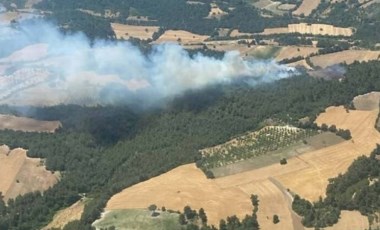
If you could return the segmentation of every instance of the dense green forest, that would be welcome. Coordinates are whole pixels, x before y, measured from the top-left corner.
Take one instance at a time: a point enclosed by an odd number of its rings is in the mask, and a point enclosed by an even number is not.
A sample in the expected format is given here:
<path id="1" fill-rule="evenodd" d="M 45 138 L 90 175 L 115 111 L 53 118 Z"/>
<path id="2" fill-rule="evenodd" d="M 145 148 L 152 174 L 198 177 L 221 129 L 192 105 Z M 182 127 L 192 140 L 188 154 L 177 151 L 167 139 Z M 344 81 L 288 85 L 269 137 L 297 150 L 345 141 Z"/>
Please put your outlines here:
<path id="1" fill-rule="evenodd" d="M 329 180 L 329 184 L 326 191 L 326 198 L 312 204 L 312 203 L 296 195 L 292 205 L 294 211 L 298 214 L 303 217 L 302 222 L 306 227 L 313 227 L 320 228 L 330 226 L 338 222 L 341 210 L 355 210 L 360 211 L 360 213 L 369 217 L 370 222 L 373 222 L 375 218 L 375 214 L 380 211 L 380 162 L 379 158 L 380 154 L 380 145 L 375 149 L 370 156 L 371 157 L 362 156 L 355 160 L 349 168 L 347 172 Z"/>
<path id="2" fill-rule="evenodd" d="M 206 0 L 200 2 L 205 4 L 193 4 L 189 3 L 185 0 L 159 0 L 159 3 L 153 4 L 147 0 L 128 0 L 118 1 L 114 0 L 110 1 L 99 0 L 93 1 L 88 0 L 84 1 L 66 0 L 45 0 L 34 6 L 45 11 L 53 12 L 48 18 L 57 22 L 58 25 L 69 25 L 68 29 L 74 31 L 82 31 L 91 38 L 98 37 L 107 38 L 111 35 L 108 32 L 110 28 L 109 22 L 117 22 L 142 25 L 150 25 L 159 26 L 166 29 L 181 29 L 200 34 L 211 35 L 217 34 L 217 29 L 226 27 L 238 29 L 244 32 L 261 32 L 266 27 L 284 26 L 288 23 L 296 21 L 290 15 L 273 18 L 263 17 L 258 9 L 254 8 L 250 4 L 238 1 L 232 1 L 220 3 L 223 9 L 230 14 L 219 19 L 207 17 L 210 11 L 210 1 Z M 147 16 L 149 20 L 145 21 L 141 20 L 127 20 L 128 16 Z M 78 10 L 80 9 L 90 10 L 96 13 L 103 15 L 103 17 L 94 16 Z M 119 15 L 108 18 L 104 15 L 107 10 Z M 235 10 L 229 10 L 232 6 Z"/>
<path id="3" fill-rule="evenodd" d="M 90 108 L 66 105 L 41 108 L 28 108 L 30 117 L 51 120 L 61 120 L 64 127 L 54 134 L 17 132 L 8 130 L 0 132 L 0 142 L 15 147 L 27 147 L 29 156 L 45 158 L 48 170 L 62 170 L 62 180 L 55 186 L 42 194 L 38 192 L 21 196 L 9 202 L 8 207 L 4 207 L 0 218 L 0 229 L 37 229 L 49 222 L 54 212 L 75 202 L 81 193 L 92 199 L 86 206 L 81 221 L 76 223 L 76 229 L 90 229 L 91 223 L 98 218 L 109 197 L 127 187 L 167 171 L 181 164 L 198 161 L 200 157 L 199 149 L 222 143 L 239 134 L 259 128 L 265 119 L 273 118 L 297 125 L 299 119 L 306 116 L 313 117 L 330 105 L 348 104 L 354 96 L 376 90 L 380 90 L 380 66 L 378 60 L 366 63 L 355 63 L 347 67 L 346 78 L 342 81 L 315 79 L 303 74 L 271 83 L 253 86 L 243 81 L 230 85 L 220 85 L 197 91 L 191 91 L 170 101 L 165 107 L 147 111 L 141 111 L 123 106 L 94 107 Z M 1 111 L 23 114 L 22 108 L 12 108 L 4 106 Z M 115 130 L 115 135 L 105 137 L 103 132 L 110 134 Z"/>

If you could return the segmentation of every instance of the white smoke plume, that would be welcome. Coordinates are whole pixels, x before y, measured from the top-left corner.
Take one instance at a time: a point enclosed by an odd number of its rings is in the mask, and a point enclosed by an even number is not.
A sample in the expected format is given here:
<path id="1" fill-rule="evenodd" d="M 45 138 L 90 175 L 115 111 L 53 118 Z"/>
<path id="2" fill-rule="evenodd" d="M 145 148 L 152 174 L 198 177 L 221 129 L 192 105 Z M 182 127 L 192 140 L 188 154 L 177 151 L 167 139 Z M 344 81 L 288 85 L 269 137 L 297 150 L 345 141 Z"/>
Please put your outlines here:
<path id="1" fill-rule="evenodd" d="M 269 82 L 288 77 L 293 73 L 294 69 L 269 61 L 245 60 L 236 52 L 227 52 L 224 57 L 220 60 L 199 54 L 192 57 L 180 46 L 175 44 L 166 44 L 156 45 L 150 54 L 145 55 L 136 47 L 127 42 L 96 41 L 91 45 L 87 38 L 82 34 L 63 35 L 55 26 L 42 21 L 35 22 L 21 23 L 16 26 L 0 26 L 0 47 L 5 47 L 0 49 L 0 103 L 45 105 L 63 103 L 95 104 L 112 103 L 119 101 L 137 101 L 148 106 L 164 99 L 179 95 L 187 90 L 200 89 L 214 84 L 229 83 L 243 77 L 255 83 L 260 82 Z"/>

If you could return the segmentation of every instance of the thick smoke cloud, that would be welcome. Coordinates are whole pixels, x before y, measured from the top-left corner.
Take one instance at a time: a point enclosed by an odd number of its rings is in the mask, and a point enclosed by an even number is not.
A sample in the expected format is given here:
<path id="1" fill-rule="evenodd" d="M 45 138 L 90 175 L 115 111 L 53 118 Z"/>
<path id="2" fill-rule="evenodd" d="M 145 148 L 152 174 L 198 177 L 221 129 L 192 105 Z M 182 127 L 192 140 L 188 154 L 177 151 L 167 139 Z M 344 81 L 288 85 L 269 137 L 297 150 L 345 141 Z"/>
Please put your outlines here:
<path id="1" fill-rule="evenodd" d="M 46 104 L 69 103 L 89 104 L 124 102 L 137 102 L 148 106 L 180 94 L 187 90 L 200 89 L 215 84 L 227 84 L 239 79 L 247 79 L 253 84 L 260 82 L 269 82 L 288 77 L 293 73 L 293 69 L 276 63 L 272 61 L 243 60 L 237 52 L 229 52 L 220 60 L 199 54 L 192 57 L 179 45 L 171 44 L 156 45 L 150 54 L 145 55 L 136 47 L 127 42 L 96 41 L 91 44 L 83 34 L 64 35 L 54 26 L 42 21 L 31 21 L 13 25 L 0 25 L 0 47 L 5 47 L 0 50 L 0 102 L 28 104 Z"/>

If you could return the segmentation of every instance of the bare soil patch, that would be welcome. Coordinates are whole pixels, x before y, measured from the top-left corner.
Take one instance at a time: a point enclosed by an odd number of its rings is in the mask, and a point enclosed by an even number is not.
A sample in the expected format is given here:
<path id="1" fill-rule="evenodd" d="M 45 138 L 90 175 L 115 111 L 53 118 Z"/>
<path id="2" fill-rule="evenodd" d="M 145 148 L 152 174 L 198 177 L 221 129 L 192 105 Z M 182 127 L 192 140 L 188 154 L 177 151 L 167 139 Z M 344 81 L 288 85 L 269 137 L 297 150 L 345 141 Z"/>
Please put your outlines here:
<path id="1" fill-rule="evenodd" d="M 3 195 L 5 200 L 7 200 L 29 192 L 46 190 L 58 182 L 59 175 L 46 170 L 39 158 L 29 158 L 26 154 L 26 150 L 19 148 L 11 150 L 6 146 L 1 146 L 0 151 L 0 191 Z"/>

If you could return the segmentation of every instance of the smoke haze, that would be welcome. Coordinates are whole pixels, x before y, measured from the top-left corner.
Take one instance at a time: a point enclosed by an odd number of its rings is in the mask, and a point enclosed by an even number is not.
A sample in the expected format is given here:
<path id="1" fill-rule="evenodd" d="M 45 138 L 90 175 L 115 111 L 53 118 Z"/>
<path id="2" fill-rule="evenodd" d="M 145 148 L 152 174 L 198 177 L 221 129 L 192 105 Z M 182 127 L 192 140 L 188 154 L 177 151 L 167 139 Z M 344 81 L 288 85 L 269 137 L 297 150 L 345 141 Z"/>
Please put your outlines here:
<path id="1" fill-rule="evenodd" d="M 192 57 L 180 46 L 175 44 L 166 44 L 156 45 L 148 55 L 144 55 L 139 49 L 127 42 L 95 41 L 91 46 L 88 39 L 81 33 L 66 35 L 62 34 L 55 26 L 42 21 L 20 22 L 17 26 L 0 25 L 0 80 L 0 103 L 4 103 L 28 105 L 48 105 L 62 103 L 95 104 L 138 101 L 148 106 L 174 96 L 179 95 L 187 90 L 200 89 L 215 84 L 226 84 L 242 78 L 247 79 L 253 84 L 261 82 L 269 82 L 288 77 L 293 73 L 293 69 L 276 63 L 272 61 L 243 60 L 237 52 L 227 52 L 221 60 L 198 54 Z"/>

